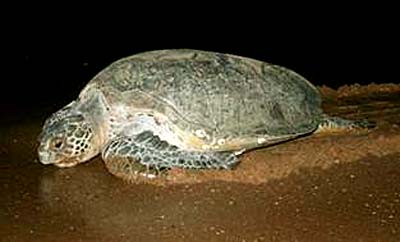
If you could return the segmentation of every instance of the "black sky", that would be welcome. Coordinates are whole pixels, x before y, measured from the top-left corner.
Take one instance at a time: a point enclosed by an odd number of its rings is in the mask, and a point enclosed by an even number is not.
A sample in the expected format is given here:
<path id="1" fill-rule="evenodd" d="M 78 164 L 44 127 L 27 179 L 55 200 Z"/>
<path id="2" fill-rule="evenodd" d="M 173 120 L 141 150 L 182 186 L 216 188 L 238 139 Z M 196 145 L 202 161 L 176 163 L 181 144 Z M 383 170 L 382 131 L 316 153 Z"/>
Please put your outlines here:
<path id="1" fill-rule="evenodd" d="M 354 83 L 367 84 L 372 82 L 381 83 L 390 82 L 399 83 L 399 41 L 397 24 L 391 20 L 377 21 L 373 18 L 368 20 L 346 21 L 333 21 L 323 22 L 316 18 L 306 22 L 294 20 L 281 25 L 265 20 L 261 16 L 256 22 L 237 20 L 233 22 L 228 19 L 221 21 L 196 21 L 195 25 L 178 19 L 172 23 L 167 21 L 143 23 L 132 20 L 131 26 L 120 27 L 113 25 L 82 24 L 77 28 L 67 25 L 53 27 L 48 23 L 44 28 L 41 23 L 28 24 L 11 32 L 3 57 L 8 78 L 3 77 L 4 88 L 1 89 L 1 106 L 25 107 L 58 106 L 72 100 L 94 75 L 112 62 L 120 58 L 144 51 L 150 50 L 174 48 L 188 48 L 222 52 L 245 56 L 291 68 L 317 85 L 327 85 L 335 88 L 341 85 Z"/>

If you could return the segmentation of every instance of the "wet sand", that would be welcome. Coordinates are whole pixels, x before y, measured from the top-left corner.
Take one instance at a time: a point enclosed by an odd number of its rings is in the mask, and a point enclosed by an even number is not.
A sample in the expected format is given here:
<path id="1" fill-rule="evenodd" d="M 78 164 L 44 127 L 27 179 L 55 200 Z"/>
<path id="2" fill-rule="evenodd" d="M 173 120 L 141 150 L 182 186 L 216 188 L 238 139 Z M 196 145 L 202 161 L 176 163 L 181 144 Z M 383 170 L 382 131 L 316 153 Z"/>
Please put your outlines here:
<path id="1" fill-rule="evenodd" d="M 0 241 L 400 241 L 400 85 L 386 84 L 363 86 L 356 85 L 341 87 L 337 91 L 326 87 L 321 88 L 324 98 L 324 110 L 329 114 L 354 119 L 364 118 L 377 122 L 377 127 L 369 131 L 357 131 L 328 134 L 317 134 L 244 154 L 241 164 L 234 171 L 191 171 L 173 170 L 165 177 L 150 181 L 141 181 L 128 183 L 109 174 L 99 158 L 73 168 L 64 169 L 38 164 L 35 150 L 36 140 L 43 121 L 22 116 L 15 121 L 1 127 L 0 144 Z"/>

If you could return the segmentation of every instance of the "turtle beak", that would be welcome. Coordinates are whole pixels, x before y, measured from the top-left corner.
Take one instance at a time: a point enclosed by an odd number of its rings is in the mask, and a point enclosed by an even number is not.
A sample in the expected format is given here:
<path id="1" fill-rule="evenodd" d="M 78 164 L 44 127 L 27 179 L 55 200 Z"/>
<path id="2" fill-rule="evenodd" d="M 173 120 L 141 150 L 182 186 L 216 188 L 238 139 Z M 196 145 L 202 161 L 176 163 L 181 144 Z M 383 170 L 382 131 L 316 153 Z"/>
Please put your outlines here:
<path id="1" fill-rule="evenodd" d="M 40 163 L 45 164 L 43 165 L 53 164 L 57 161 L 55 156 L 54 153 L 46 151 L 49 149 L 46 149 L 46 144 L 40 144 L 37 151 L 38 152 L 38 156 Z"/>
<path id="2" fill-rule="evenodd" d="M 78 164 L 79 164 L 79 162 L 75 160 L 63 160 L 59 162 L 55 162 L 54 165 L 60 168 L 67 168 L 75 166 Z"/>
<path id="3" fill-rule="evenodd" d="M 46 143 L 45 145 L 42 141 L 42 140 L 44 136 L 43 132 L 42 132 L 38 135 L 37 140 L 39 144 L 37 148 L 38 157 L 40 162 L 41 163 L 47 165 L 47 164 L 51 164 L 53 159 L 52 158 L 48 152 L 45 152 Z"/>
<path id="4" fill-rule="evenodd" d="M 45 165 L 50 165 L 52 164 L 58 167 L 63 168 L 71 167 L 77 165 L 79 162 L 77 160 L 71 159 L 64 159 L 56 158 L 56 155 L 46 152 L 40 151 L 40 149 L 39 147 L 38 154 L 40 163 L 41 163 Z"/>
<path id="5" fill-rule="evenodd" d="M 39 149 L 38 154 L 40 163 L 44 164 L 45 165 L 52 164 L 54 163 L 54 159 L 53 159 L 52 155 L 51 155 L 46 152 L 41 152 L 39 147 Z"/>

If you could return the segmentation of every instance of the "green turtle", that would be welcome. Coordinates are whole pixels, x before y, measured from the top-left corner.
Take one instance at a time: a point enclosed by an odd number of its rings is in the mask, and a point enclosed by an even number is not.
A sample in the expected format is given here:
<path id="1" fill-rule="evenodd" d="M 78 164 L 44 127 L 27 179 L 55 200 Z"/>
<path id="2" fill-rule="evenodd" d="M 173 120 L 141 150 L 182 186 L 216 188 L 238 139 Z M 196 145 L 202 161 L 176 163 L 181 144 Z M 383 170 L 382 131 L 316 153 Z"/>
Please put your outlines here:
<path id="1" fill-rule="evenodd" d="M 59 167 L 70 167 L 89 160 L 101 153 L 107 168 L 112 174 L 124 178 L 128 178 L 154 170 L 158 171 L 174 167 L 194 169 L 208 168 L 227 169 L 234 167 L 238 164 L 240 154 L 249 150 L 274 144 L 312 133 L 320 128 L 349 128 L 363 126 L 363 123 L 326 116 L 321 109 L 321 99 L 318 90 L 302 76 L 286 68 L 252 59 L 233 55 L 198 50 L 176 49 L 144 52 L 116 61 L 95 76 L 80 93 L 79 97 L 49 117 L 45 122 L 41 136 L 38 151 L 40 162 L 44 164 L 53 164 Z"/>

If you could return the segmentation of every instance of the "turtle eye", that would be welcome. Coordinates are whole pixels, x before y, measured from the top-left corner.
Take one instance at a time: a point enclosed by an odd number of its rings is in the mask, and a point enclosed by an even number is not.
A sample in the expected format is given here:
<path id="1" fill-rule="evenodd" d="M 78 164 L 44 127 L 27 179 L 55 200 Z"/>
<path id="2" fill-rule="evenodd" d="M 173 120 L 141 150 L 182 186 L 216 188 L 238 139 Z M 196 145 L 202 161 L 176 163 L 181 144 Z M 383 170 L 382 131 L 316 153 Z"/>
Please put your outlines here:
<path id="1" fill-rule="evenodd" d="M 63 141 L 62 139 L 58 138 L 57 138 L 53 140 L 51 145 L 53 149 L 58 150 L 62 147 Z"/>

